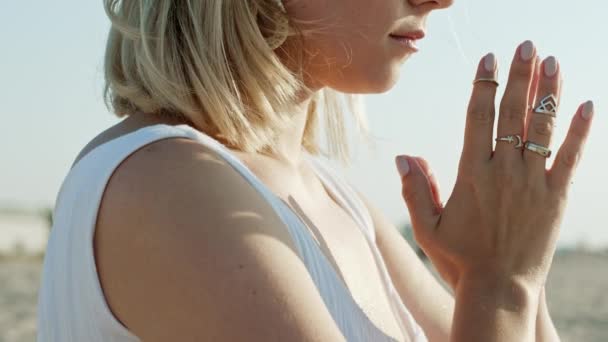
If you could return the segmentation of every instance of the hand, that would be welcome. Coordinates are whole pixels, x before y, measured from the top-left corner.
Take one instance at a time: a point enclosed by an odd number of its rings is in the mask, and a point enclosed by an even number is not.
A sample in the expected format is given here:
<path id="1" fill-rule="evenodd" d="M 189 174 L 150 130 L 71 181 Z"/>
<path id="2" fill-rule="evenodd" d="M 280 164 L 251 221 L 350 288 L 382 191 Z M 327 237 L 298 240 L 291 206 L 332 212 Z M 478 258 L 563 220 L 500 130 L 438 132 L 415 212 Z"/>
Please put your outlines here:
<path id="1" fill-rule="evenodd" d="M 512 143 L 497 142 L 493 151 L 493 138 L 496 86 L 490 82 L 479 82 L 474 85 L 468 109 L 463 149 L 455 186 L 446 206 L 442 207 L 436 182 L 426 162 L 420 158 L 401 156 L 396 159 L 402 177 L 403 193 L 411 218 L 416 240 L 446 281 L 454 288 L 462 277 L 478 277 L 483 274 L 496 278 L 516 279 L 539 292 L 545 281 L 554 252 L 559 229 L 566 204 L 570 181 L 581 157 L 591 124 L 593 112 L 593 102 L 582 104 L 572 120 L 567 137 L 560 147 L 551 169 L 546 170 L 546 158 L 527 149 L 516 149 Z M 511 68 L 508 83 L 500 105 L 497 133 L 499 137 L 516 134 L 527 140 L 543 146 L 550 146 L 555 117 L 532 112 L 546 95 L 554 94 L 559 102 L 561 87 L 559 65 L 554 57 L 549 57 L 541 63 L 531 42 L 525 42 L 517 49 Z M 496 78 L 496 63 L 493 54 L 488 54 L 479 64 L 476 78 Z"/>

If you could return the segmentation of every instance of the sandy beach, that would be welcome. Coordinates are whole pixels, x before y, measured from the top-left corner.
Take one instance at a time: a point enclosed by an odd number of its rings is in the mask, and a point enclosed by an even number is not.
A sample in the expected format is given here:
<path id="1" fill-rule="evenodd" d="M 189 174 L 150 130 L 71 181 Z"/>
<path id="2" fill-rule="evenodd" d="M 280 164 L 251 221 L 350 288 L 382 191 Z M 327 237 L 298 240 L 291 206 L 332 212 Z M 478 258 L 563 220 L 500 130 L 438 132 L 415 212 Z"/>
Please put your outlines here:
<path id="1" fill-rule="evenodd" d="M 608 254 L 587 253 L 560 253 L 555 258 L 547 287 L 547 293 L 551 312 L 563 341 L 580 342 L 604 342 L 608 340 Z M 41 268 L 41 260 L 34 258 L 25 259 L 3 258 L 0 262 L 0 342 L 15 342 L 36 341 L 36 300 Z"/>

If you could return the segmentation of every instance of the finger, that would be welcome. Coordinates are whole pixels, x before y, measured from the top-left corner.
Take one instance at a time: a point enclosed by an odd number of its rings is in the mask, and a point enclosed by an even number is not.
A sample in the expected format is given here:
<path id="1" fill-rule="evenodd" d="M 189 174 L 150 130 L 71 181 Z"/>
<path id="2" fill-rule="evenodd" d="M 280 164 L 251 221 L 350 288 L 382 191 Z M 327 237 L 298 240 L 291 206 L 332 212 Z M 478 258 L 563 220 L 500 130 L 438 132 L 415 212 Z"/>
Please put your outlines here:
<path id="1" fill-rule="evenodd" d="M 483 81 L 474 83 L 473 89 L 467 112 L 467 116 L 462 157 L 469 164 L 479 161 L 485 161 L 490 159 L 492 151 L 492 141 L 495 112 L 495 106 L 496 84 L 489 82 Z M 477 71 L 475 79 L 496 79 L 497 65 L 496 59 L 494 54 L 490 53 L 483 57 L 478 65 Z"/>
<path id="2" fill-rule="evenodd" d="M 528 99 L 528 104 L 534 104 L 536 101 L 537 94 L 540 76 L 541 61 L 540 56 L 537 56 L 535 61 L 534 74 L 530 91 Z M 527 111 L 525 129 L 523 138 L 525 142 L 527 139 L 527 133 L 530 122 L 532 106 L 529 106 Z"/>
<path id="3" fill-rule="evenodd" d="M 443 208 L 443 204 L 441 200 L 440 192 L 440 188 L 437 180 L 433 172 L 428 163 L 424 158 L 420 157 L 415 157 L 415 158 L 422 170 L 424 174 L 427 178 L 431 187 L 433 198 L 434 203 L 435 207 L 441 210 Z"/>
<path id="4" fill-rule="evenodd" d="M 422 232 L 429 232 L 436 226 L 439 216 L 437 207 L 435 203 L 432 191 L 432 187 L 422 168 L 418 163 L 415 158 L 404 156 L 398 156 L 396 159 L 397 168 L 401 176 L 402 184 L 402 196 L 406 203 L 411 219 L 412 225 L 418 238 Z"/>
<path id="5" fill-rule="evenodd" d="M 525 119 L 528 107 L 528 98 L 532 83 L 532 79 L 535 67 L 535 59 L 536 53 L 534 45 L 531 41 L 524 41 L 518 48 L 513 60 L 506 89 L 500 105 L 500 111 L 497 130 L 498 137 L 502 137 L 510 135 L 516 135 L 523 136 L 524 132 Z M 494 157 L 499 156 L 502 158 L 510 159 L 521 158 L 521 151 L 515 149 L 513 144 L 505 142 L 497 142 L 496 149 Z"/>
<path id="6" fill-rule="evenodd" d="M 554 129 L 555 122 L 555 118 L 552 116 L 535 112 L 541 105 L 545 109 L 550 109 L 555 108 L 556 112 L 559 101 L 560 87 L 560 75 L 559 64 L 555 57 L 551 56 L 543 61 L 541 78 L 539 84 L 538 95 L 530 114 L 531 118 L 527 133 L 528 141 L 549 148 Z M 524 159 L 529 166 L 531 172 L 545 171 L 546 158 L 528 149 L 524 149 Z"/>
<path id="7" fill-rule="evenodd" d="M 566 190 L 570 181 L 581 158 L 586 140 L 588 136 L 594 113 L 594 106 L 592 101 L 588 101 L 579 107 L 577 113 L 573 118 L 566 138 L 559 150 L 549 173 L 549 183 L 556 188 Z"/>
<path id="8" fill-rule="evenodd" d="M 537 55 L 535 59 L 534 66 L 534 70 L 532 82 L 530 89 L 528 100 L 529 105 L 530 104 L 535 103 L 536 97 L 541 75 L 541 64 L 542 64 L 540 56 Z"/>

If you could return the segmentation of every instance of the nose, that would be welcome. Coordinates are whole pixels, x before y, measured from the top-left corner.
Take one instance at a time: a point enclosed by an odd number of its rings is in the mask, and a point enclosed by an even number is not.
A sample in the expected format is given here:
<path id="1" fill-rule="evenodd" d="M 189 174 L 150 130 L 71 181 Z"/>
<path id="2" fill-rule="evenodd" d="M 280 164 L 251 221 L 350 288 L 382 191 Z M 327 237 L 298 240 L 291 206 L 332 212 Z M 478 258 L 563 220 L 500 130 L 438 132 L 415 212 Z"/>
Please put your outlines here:
<path id="1" fill-rule="evenodd" d="M 450 7 L 454 2 L 454 0 L 409 0 L 410 4 L 415 7 L 427 7 L 430 9 L 442 9 Z"/>

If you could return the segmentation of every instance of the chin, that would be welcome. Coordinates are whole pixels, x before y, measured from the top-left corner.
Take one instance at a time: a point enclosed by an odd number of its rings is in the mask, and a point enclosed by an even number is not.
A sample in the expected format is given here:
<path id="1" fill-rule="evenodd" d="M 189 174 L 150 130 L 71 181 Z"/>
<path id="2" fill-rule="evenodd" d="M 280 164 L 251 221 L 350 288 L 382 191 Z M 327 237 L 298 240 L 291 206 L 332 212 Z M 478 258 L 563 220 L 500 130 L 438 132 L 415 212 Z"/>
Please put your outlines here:
<path id="1" fill-rule="evenodd" d="M 387 68 L 370 70 L 370 68 L 361 73 L 352 72 L 351 75 L 357 75 L 357 77 L 350 77 L 334 84 L 329 85 L 329 87 L 340 92 L 352 94 L 378 94 L 386 92 L 393 88 L 399 79 L 400 74 L 399 65 L 392 65 Z"/>
<path id="2" fill-rule="evenodd" d="M 393 88 L 399 79 L 399 74 L 400 73 L 396 72 L 390 75 L 385 79 L 381 80 L 383 81 L 378 83 L 371 89 L 370 90 L 369 94 L 375 94 L 384 93 L 388 91 Z"/>

